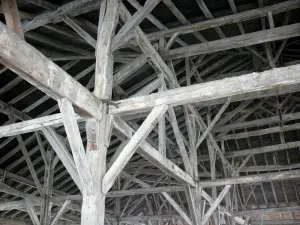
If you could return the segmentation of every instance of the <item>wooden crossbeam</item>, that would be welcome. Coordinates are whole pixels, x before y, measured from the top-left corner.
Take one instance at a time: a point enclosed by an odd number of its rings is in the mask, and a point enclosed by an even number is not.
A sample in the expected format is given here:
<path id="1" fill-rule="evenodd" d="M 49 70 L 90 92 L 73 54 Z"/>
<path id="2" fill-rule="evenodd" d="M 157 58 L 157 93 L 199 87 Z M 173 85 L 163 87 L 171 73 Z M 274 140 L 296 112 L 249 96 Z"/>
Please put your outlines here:
<path id="1" fill-rule="evenodd" d="M 32 20 L 28 21 L 23 24 L 22 25 L 24 32 L 35 29 L 41 26 L 44 26 L 50 23 L 56 23 L 62 21 L 62 20 L 61 16 L 66 15 L 73 17 L 95 9 L 99 8 L 101 4 L 102 3 L 97 0 L 75 0 L 59 7 L 57 7 L 55 11 L 48 11 L 39 15 L 35 16 Z M 54 7 L 50 7 L 53 8 L 54 10 Z"/>
<path id="2" fill-rule="evenodd" d="M 79 107 L 91 114 L 96 118 L 101 119 L 101 100 L 91 93 L 64 71 L 34 48 L 21 39 L 17 35 L 7 28 L 4 24 L 0 23 L 0 34 L 1 38 L 0 45 L 2 50 L 0 56 L 0 60 L 3 61 L 6 66 L 26 80 L 56 99 L 63 97 L 65 97 L 73 102 Z M 70 89 L 60 88 L 61 87 L 70 87 Z M 12 55 L 17 55 L 23 57 L 16 57 Z"/>
<path id="3" fill-rule="evenodd" d="M 120 115 L 129 114 L 146 111 L 157 104 L 168 104 L 174 106 L 196 102 L 206 105 L 217 104 L 225 101 L 226 98 L 231 97 L 231 101 L 245 100 L 254 98 L 293 92 L 299 89 L 300 77 L 300 69 L 298 65 L 284 67 L 257 73 L 253 73 L 236 77 L 215 81 L 178 88 L 173 90 L 169 90 L 153 94 L 150 96 L 142 96 L 124 100 L 116 101 L 115 102 L 119 107 L 112 107 L 111 112 L 116 115 Z"/>
<path id="4" fill-rule="evenodd" d="M 147 0 L 142 8 L 137 11 L 133 16 L 130 21 L 126 22 L 125 24 L 116 35 L 113 40 L 113 46 L 117 46 L 122 39 L 124 39 L 124 36 L 128 36 L 126 35 L 131 31 L 138 25 L 142 22 L 144 18 L 148 16 L 148 15 L 160 1 L 161 0 Z"/>
<path id="5" fill-rule="evenodd" d="M 199 182 L 200 187 L 207 187 L 236 184 L 244 184 L 249 183 L 264 182 L 277 180 L 281 180 L 294 179 L 300 178 L 300 170 L 293 170 L 289 171 L 279 172 L 260 174 L 253 175 L 238 177 L 224 178 L 215 180 L 211 180 L 207 181 Z"/>
<path id="6" fill-rule="evenodd" d="M 294 9 L 299 8 L 300 0 L 290 0 L 292 1 L 287 1 L 260 8 L 238 13 L 231 15 L 221 17 L 208 20 L 195 23 L 189 25 L 185 25 L 169 29 L 167 29 L 148 34 L 147 36 L 150 41 L 157 40 L 162 37 L 171 37 L 175 33 L 179 32 L 181 34 L 186 34 L 217 27 L 226 25 L 245 21 L 258 18 L 262 16 L 267 16 L 268 12 L 272 12 L 272 14 L 276 14 L 290 10 Z"/>
<path id="7" fill-rule="evenodd" d="M 228 38 L 210 42 L 206 43 L 192 45 L 185 47 L 178 48 L 163 52 L 161 52 L 161 55 L 164 60 L 172 60 L 185 57 L 216 52 L 223 51 L 231 49 L 238 48 L 264 43 L 280 40 L 287 39 L 287 38 L 296 37 L 300 35 L 299 29 L 300 27 L 300 23 L 294 24 L 272 29 L 260 31 Z M 261 37 L 266 37 L 262 40 Z"/>

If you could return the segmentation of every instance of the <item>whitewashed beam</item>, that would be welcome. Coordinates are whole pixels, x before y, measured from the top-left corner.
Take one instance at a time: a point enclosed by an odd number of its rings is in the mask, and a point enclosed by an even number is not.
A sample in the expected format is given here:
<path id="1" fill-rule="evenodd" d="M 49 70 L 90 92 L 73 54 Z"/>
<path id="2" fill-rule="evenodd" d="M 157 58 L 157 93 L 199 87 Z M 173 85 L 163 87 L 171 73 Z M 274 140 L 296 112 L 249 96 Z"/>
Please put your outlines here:
<path id="1" fill-rule="evenodd" d="M 84 192 L 89 193 L 92 191 L 93 182 L 88 164 L 88 161 L 85 153 L 85 149 L 83 145 L 82 141 L 77 122 L 75 118 L 75 113 L 72 105 L 70 101 L 66 99 L 62 99 L 58 102 L 63 119 L 64 125 L 67 135 L 71 149 L 73 154 L 75 165 L 76 165 L 78 174 L 81 181 Z"/>
<path id="2" fill-rule="evenodd" d="M 96 118 L 101 119 L 101 100 L 91 93 L 84 87 L 59 67 L 43 55 L 33 47 L 24 41 L 7 27 L 4 24 L 0 23 L 0 45 L 2 50 L 0 54 L 0 60 L 9 68 L 27 81 L 56 99 L 63 97 L 67 98 L 77 106 L 90 114 Z M 71 88 L 64 88 L 69 87 Z"/>
<path id="3" fill-rule="evenodd" d="M 59 114 L 55 114 L 38 118 L 21 122 L 11 124 L 3 126 L 0 127 L 0 137 L 4 137 L 13 136 L 18 134 L 22 134 L 32 132 L 37 130 L 41 130 L 44 127 L 53 126 L 51 127 L 61 126 L 63 125 L 62 114 L 58 113 Z M 76 120 L 79 122 L 84 121 L 84 118 L 80 117 L 81 116 L 76 115 Z"/>
<path id="4" fill-rule="evenodd" d="M 117 101 L 113 102 L 119 107 L 112 107 L 111 111 L 114 115 L 129 114 L 147 111 L 156 105 L 161 104 L 168 104 L 174 106 L 196 102 L 201 103 L 201 105 L 205 105 L 216 104 L 220 102 L 224 102 L 226 98 L 231 97 L 231 101 L 236 101 L 254 98 L 293 92 L 294 91 L 299 90 L 300 76 L 300 66 L 298 65 L 291 66 L 273 69 L 259 73 L 253 73 L 236 77 L 189 86 L 161 92 L 146 96 L 142 96 L 124 100 Z"/>
<path id="5" fill-rule="evenodd" d="M 70 200 L 66 200 L 59 210 L 58 211 L 51 222 L 51 224 L 49 225 L 57 225 L 57 224 L 59 220 L 63 214 L 67 209 L 68 205 L 70 205 L 71 201 Z"/>
<path id="6" fill-rule="evenodd" d="M 88 193 L 84 192 L 83 195 L 83 199 L 81 217 L 81 224 L 88 224 L 93 225 L 104 224 L 105 212 L 105 194 L 102 189 L 103 180 L 106 170 L 106 160 L 107 150 L 110 143 L 112 127 L 112 116 L 108 114 L 108 103 L 111 99 L 112 95 L 113 81 L 113 71 L 114 61 L 111 46 L 112 40 L 114 36 L 119 17 L 118 11 L 119 5 L 119 0 L 111 0 L 107 1 L 102 1 L 99 16 L 97 34 L 95 79 L 94 92 L 95 96 L 105 101 L 102 108 L 103 116 L 101 120 L 95 119 L 88 120 L 86 124 L 87 144 L 86 153 L 88 164 L 86 164 L 91 174 L 92 188 Z M 73 123 L 76 123 L 75 118 Z"/>
<path id="7" fill-rule="evenodd" d="M 19 197 L 40 203 L 40 204 L 42 203 L 42 199 L 39 197 L 29 194 L 23 192 L 15 189 L 7 185 L 2 182 L 0 182 L 0 191 L 5 193 Z"/>
<path id="8" fill-rule="evenodd" d="M 120 153 L 118 157 L 112 165 L 111 167 L 106 173 L 103 179 L 103 192 L 106 194 L 113 184 L 115 180 L 131 158 L 141 143 L 144 142 L 147 137 L 154 127 L 158 122 L 158 121 L 165 113 L 169 106 L 165 105 L 160 105 L 162 106 L 157 106 L 154 108 L 140 127 L 131 138 L 128 143 Z"/>
<path id="9" fill-rule="evenodd" d="M 194 225 L 201 225 L 201 213 L 202 212 L 198 211 L 199 207 L 199 205 L 197 205 L 201 199 L 201 193 L 200 195 L 196 195 L 196 190 L 191 188 L 190 185 L 186 185 L 185 188 L 185 192 L 187 199 L 188 204 L 191 216 L 193 224 Z"/>
<path id="10" fill-rule="evenodd" d="M 201 222 L 202 222 L 203 225 L 205 225 L 215 210 L 222 201 L 230 189 L 231 187 L 231 185 L 226 185 L 221 192 L 217 198 L 206 213 L 205 214 Z"/>

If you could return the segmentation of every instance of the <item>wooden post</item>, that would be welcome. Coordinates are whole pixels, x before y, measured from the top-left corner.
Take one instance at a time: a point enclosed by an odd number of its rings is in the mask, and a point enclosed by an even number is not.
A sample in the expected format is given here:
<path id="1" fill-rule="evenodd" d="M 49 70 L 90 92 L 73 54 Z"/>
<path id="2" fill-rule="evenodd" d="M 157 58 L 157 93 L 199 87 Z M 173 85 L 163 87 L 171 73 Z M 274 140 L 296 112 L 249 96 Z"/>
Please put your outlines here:
<path id="1" fill-rule="evenodd" d="M 108 112 L 108 104 L 104 103 L 102 111 L 103 112 L 103 116 L 101 120 L 93 119 L 88 120 L 86 125 L 87 139 L 87 155 L 88 163 L 91 174 L 93 186 L 93 192 L 89 193 L 83 193 L 81 221 L 82 225 L 104 225 L 105 207 L 105 195 L 102 190 L 102 181 L 106 171 L 106 155 L 110 140 L 112 125 L 112 116 Z M 111 99 L 113 83 L 113 57 L 111 49 L 111 42 L 115 32 L 116 25 L 118 21 L 118 10 L 119 0 L 109 0 L 104 2 L 101 5 L 100 14 L 105 13 L 103 21 L 101 15 L 100 17 L 98 27 L 98 36 L 96 50 L 96 62 L 95 85 L 94 94 L 101 99 L 109 101 Z"/>

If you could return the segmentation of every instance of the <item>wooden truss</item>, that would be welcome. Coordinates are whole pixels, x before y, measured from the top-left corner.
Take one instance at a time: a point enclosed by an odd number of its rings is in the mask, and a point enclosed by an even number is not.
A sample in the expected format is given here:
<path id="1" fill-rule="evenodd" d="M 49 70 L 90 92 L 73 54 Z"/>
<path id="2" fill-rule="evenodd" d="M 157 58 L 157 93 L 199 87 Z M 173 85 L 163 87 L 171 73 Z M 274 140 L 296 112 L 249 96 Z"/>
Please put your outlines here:
<path id="1" fill-rule="evenodd" d="M 9 149 L 6 154 L 0 154 L 1 196 L 0 209 L 4 224 L 65 225 L 80 224 L 84 225 L 166 223 L 195 225 L 218 224 L 255 224 L 271 215 L 289 214 L 289 224 L 300 223 L 295 213 L 300 211 L 297 187 L 300 176 L 300 162 L 288 154 L 299 154 L 299 114 L 300 65 L 298 61 L 284 64 L 282 59 L 283 51 L 288 46 L 299 45 L 300 27 L 299 18 L 292 18 L 297 22 L 289 23 L 291 14 L 300 8 L 300 0 L 277 1 L 264 7 L 263 0 L 258 1 L 259 7 L 249 7 L 241 12 L 233 0 L 228 0 L 231 12 L 215 18 L 203 0 L 187 0 L 186 4 L 195 4 L 203 14 L 204 18 L 191 23 L 172 0 L 146 0 L 142 6 L 138 0 L 74 0 L 62 5 L 57 5 L 45 0 L 26 0 L 25 2 L 46 11 L 37 15 L 20 10 L 16 0 L 1 0 L 1 8 L 5 24 L 0 21 L 0 62 L 3 66 L 0 73 L 14 72 L 17 76 L 0 88 L 0 96 L 26 81 L 31 87 L 9 100 L 0 100 L 0 111 L 9 119 L 0 126 L 1 149 Z M 152 13 L 162 3 L 181 24 L 169 29 Z M 19 109 L 17 103 L 38 91 L 40 97 L 24 109 Z M 247 33 L 243 23 L 260 19 L 262 29 Z M 45 29 L 73 40 L 68 43 L 43 34 L 39 30 Z M 88 67 L 75 75 L 71 71 L 79 62 L 94 61 Z M 240 35 L 226 36 L 224 27 L 237 24 Z M 82 15 L 97 10 L 98 27 Z M 203 34 L 207 30 L 213 31 L 218 35 L 217 39 L 207 40 Z M 150 21 L 157 29 L 148 30 L 143 21 Z M 41 114 L 33 113 L 39 105 L 46 106 Z M 269 224 L 281 224 L 280 219 L 273 219 Z M 260 138 L 260 145 L 251 141 L 254 137 Z M 10 147 L 15 137 L 18 144 L 14 147 Z M 280 24 L 274 19 L 278 17 L 283 18 Z M 286 137 L 296 132 L 298 137 Z M 285 159 L 279 158 L 281 153 L 286 154 Z M 47 45 L 53 47 L 54 51 L 47 50 Z M 288 201 L 288 195 L 293 196 L 293 201 Z M 62 67 L 61 61 L 68 61 Z"/>

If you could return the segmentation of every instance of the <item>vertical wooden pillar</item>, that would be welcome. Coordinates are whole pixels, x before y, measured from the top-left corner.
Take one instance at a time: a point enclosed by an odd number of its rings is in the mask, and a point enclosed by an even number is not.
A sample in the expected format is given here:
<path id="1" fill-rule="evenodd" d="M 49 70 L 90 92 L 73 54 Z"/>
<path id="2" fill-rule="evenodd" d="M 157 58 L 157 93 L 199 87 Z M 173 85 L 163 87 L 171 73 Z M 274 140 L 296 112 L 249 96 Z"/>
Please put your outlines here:
<path id="1" fill-rule="evenodd" d="M 119 0 L 108 0 L 102 2 L 100 12 L 98 30 L 98 35 L 96 51 L 96 62 L 95 85 L 94 94 L 101 99 L 108 100 L 103 102 L 102 109 L 103 116 L 101 120 L 91 119 L 86 123 L 86 129 L 88 141 L 87 146 L 87 156 L 90 170 L 93 182 L 93 191 L 90 193 L 83 193 L 83 198 L 81 220 L 82 225 L 104 225 L 105 209 L 105 195 L 102 190 L 102 181 L 106 171 L 106 155 L 111 136 L 112 122 L 112 116 L 108 114 L 108 106 L 107 102 L 111 99 L 113 79 L 113 57 L 111 49 L 111 42 L 115 32 L 115 28 L 118 21 L 118 10 Z"/>
<path id="2" fill-rule="evenodd" d="M 24 39 L 24 34 L 23 32 L 21 23 L 18 9 L 16 0 L 1 0 L 3 11 L 5 18 L 6 24 L 7 26 L 18 34 L 19 34 L 22 39 Z"/>
<path id="3" fill-rule="evenodd" d="M 46 154 L 46 161 L 44 177 L 44 200 L 42 206 L 41 216 L 40 221 L 41 225 L 46 225 L 50 224 L 51 216 L 51 209 L 52 205 L 50 201 L 51 196 L 52 198 L 53 186 L 53 177 L 54 169 L 52 166 L 53 153 L 50 149 Z"/>

